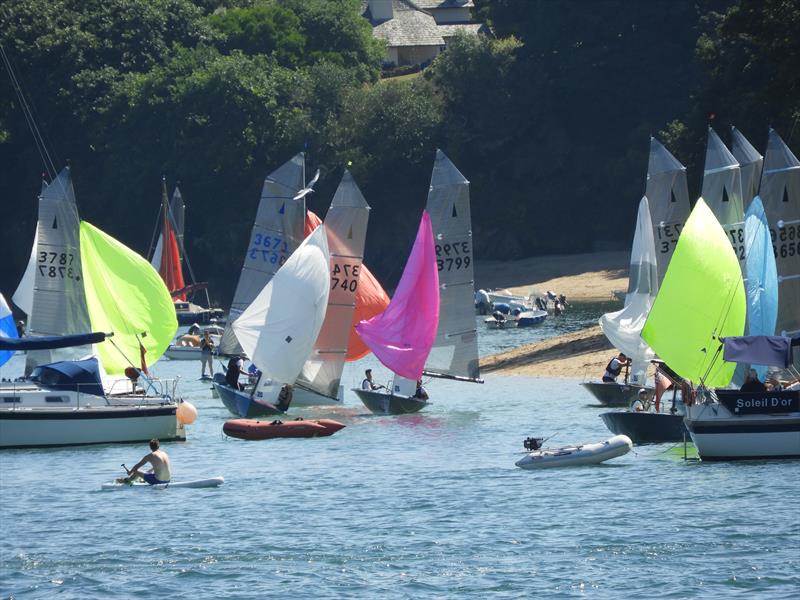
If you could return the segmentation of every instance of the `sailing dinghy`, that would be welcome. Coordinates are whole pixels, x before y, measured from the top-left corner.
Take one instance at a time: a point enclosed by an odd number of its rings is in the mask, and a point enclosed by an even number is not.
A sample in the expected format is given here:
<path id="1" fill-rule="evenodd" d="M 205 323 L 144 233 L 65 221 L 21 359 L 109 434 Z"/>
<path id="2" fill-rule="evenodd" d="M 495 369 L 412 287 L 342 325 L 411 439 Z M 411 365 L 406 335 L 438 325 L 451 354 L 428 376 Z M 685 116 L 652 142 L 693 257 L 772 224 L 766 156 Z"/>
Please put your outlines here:
<path id="1" fill-rule="evenodd" d="M 314 231 L 284 263 L 247 308 L 232 324 L 232 329 L 243 350 L 262 371 L 255 388 L 249 391 L 236 390 L 219 380 L 214 380 L 214 387 L 225 405 L 235 416 L 248 417 L 282 413 L 286 409 L 280 407 L 277 399 L 284 387 L 295 382 L 314 346 L 324 321 L 330 290 L 330 257 L 327 240 L 326 228 L 323 224 Z"/>

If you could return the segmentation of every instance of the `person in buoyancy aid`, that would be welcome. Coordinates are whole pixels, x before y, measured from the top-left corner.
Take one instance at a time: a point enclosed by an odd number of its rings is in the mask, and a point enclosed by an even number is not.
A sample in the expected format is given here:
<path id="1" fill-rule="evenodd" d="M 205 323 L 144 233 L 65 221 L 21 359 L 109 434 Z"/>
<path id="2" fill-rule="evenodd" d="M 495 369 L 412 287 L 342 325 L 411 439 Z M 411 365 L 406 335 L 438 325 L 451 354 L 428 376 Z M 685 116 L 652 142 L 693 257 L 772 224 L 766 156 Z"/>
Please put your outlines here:
<path id="1" fill-rule="evenodd" d="M 617 357 L 612 358 L 608 364 L 602 379 L 603 382 L 615 382 L 617 377 L 619 376 L 624 366 L 631 363 L 624 353 L 620 352 Z"/>
<path id="2" fill-rule="evenodd" d="M 243 371 L 243 359 L 239 356 L 232 356 L 228 363 L 225 378 L 227 384 L 234 389 L 241 391 L 244 391 L 244 386 L 239 383 L 239 377 Z"/>
<path id="3" fill-rule="evenodd" d="M 293 386 L 289 384 L 285 384 L 282 388 L 278 396 L 278 402 L 276 403 L 276 407 L 283 412 L 286 412 L 289 408 L 292 400 L 293 394 Z"/>

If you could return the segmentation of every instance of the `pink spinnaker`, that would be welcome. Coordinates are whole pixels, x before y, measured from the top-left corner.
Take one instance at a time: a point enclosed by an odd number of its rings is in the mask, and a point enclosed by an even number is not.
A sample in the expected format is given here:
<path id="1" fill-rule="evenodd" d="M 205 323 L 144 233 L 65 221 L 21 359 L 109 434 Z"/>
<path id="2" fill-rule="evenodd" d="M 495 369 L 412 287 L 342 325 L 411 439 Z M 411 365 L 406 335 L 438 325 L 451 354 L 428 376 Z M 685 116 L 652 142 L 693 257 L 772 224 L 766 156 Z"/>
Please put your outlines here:
<path id="1" fill-rule="evenodd" d="M 386 309 L 371 319 L 360 322 L 356 329 L 358 334 L 383 365 L 402 377 L 415 380 L 421 378 L 425 363 L 435 340 L 438 327 L 440 306 L 439 285 L 435 247 L 430 217 L 428 211 L 424 211 L 413 247 L 394 295 Z"/>

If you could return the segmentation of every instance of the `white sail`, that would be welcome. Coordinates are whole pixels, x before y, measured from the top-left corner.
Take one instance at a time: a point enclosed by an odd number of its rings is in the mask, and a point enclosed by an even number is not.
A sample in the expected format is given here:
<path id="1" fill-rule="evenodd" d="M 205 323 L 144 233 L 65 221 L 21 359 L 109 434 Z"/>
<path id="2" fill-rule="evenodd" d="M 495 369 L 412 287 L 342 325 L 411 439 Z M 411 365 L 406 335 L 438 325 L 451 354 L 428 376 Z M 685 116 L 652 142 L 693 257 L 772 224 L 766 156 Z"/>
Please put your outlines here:
<path id="1" fill-rule="evenodd" d="M 283 383 L 294 383 L 313 348 L 324 320 L 330 292 L 330 258 L 326 236 L 325 226 L 321 225 L 295 251 L 233 324 L 232 328 L 241 346 L 253 362 L 261 369 L 264 378 Z"/>
<path id="2" fill-rule="evenodd" d="M 701 196 L 717 218 L 725 231 L 744 269 L 745 248 L 744 229 L 744 214 L 742 196 L 741 174 L 739 164 L 713 129 L 709 127 Z"/>
<path id="3" fill-rule="evenodd" d="M 426 208 L 430 215 L 436 250 L 440 292 L 440 316 L 436 339 L 426 362 L 425 369 L 426 374 L 454 376 L 475 380 L 480 378 L 474 305 L 473 245 L 472 239 L 469 183 L 442 151 L 437 149 Z"/>
<path id="4" fill-rule="evenodd" d="M 225 330 L 219 346 L 220 353 L 228 355 L 241 353 L 242 349 L 233 334 L 231 325 L 256 297 L 301 243 L 304 236 L 305 204 L 303 199 L 294 200 L 294 195 L 305 186 L 305 164 L 303 152 L 298 154 L 266 177 L 263 187 L 255 220 L 245 255 L 242 269 L 230 309 Z"/>
<path id="5" fill-rule="evenodd" d="M 759 188 L 763 164 L 763 158 L 744 136 L 743 134 L 734 127 L 732 127 L 732 145 L 731 150 L 734 157 L 740 165 L 743 206 L 745 212 L 753 198 L 758 195 Z"/>
<path id="6" fill-rule="evenodd" d="M 646 189 L 645 194 L 649 202 L 651 218 L 653 223 L 658 271 L 658 281 L 662 281 L 677 242 L 681 230 L 689 214 L 689 205 L 688 188 L 685 168 L 656 138 L 651 138 Z"/>
<path id="7" fill-rule="evenodd" d="M 655 244 L 648 200 L 645 196 L 640 202 L 631 254 L 629 278 L 629 285 L 623 310 L 604 314 L 599 321 L 602 330 L 613 346 L 623 352 L 632 359 L 631 382 L 645 384 L 648 362 L 656 355 L 640 335 L 658 290 L 658 279 Z"/>
<path id="8" fill-rule="evenodd" d="M 36 265 L 31 306 L 28 323 L 28 334 L 41 336 L 85 333 L 91 331 L 83 287 L 79 235 L 79 221 L 70 172 L 68 166 L 48 185 L 43 189 L 39 198 L 39 208 L 37 230 Z M 27 354 L 26 373 L 36 365 L 59 360 L 75 359 L 88 353 L 88 347 L 80 347 L 49 351 L 32 351 Z"/>
<path id="9" fill-rule="evenodd" d="M 345 363 L 361 269 L 370 208 L 349 172 L 345 171 L 324 221 L 330 255 L 330 268 L 331 286 L 325 319 L 311 354 L 305 363 L 296 384 L 325 396 L 336 399 Z"/>
<path id="10" fill-rule="evenodd" d="M 764 165 L 760 194 L 769 224 L 775 253 L 778 278 L 778 293 L 779 303 L 776 333 L 796 337 L 800 336 L 800 162 L 774 130 L 770 130 Z M 800 353 L 796 353 L 795 364 L 800 366 Z"/>
<path id="11" fill-rule="evenodd" d="M 16 290 L 12 296 L 12 301 L 27 315 L 31 314 L 33 306 L 33 302 L 34 284 L 36 272 L 36 266 L 38 239 L 38 222 L 36 229 L 30 256 L 25 270 Z"/>

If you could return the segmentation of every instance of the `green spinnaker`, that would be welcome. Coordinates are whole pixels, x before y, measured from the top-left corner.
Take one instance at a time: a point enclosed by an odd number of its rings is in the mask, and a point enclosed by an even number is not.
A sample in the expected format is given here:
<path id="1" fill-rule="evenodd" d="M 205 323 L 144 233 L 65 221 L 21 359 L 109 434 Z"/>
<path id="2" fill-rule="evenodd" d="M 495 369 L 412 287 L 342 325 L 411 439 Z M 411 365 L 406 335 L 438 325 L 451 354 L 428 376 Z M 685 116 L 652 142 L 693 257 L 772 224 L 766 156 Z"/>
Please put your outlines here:
<path id="1" fill-rule="evenodd" d="M 111 374 L 120 374 L 129 366 L 141 366 L 139 339 L 146 350 L 145 358 L 148 364 L 153 364 L 161 357 L 171 342 L 178 326 L 174 305 L 169 292 L 158 272 L 141 256 L 117 240 L 85 221 L 80 222 L 80 247 L 85 294 L 93 331 L 114 332 L 111 342 L 96 345 L 96 352 L 106 371 Z"/>
<path id="2" fill-rule="evenodd" d="M 731 382 L 736 364 L 723 362 L 719 338 L 744 335 L 746 302 L 741 270 L 730 240 L 714 215 L 701 197 L 695 206 L 682 231 L 662 284 L 641 334 L 641 336 L 667 365 L 682 377 L 697 384 L 703 381 L 707 387 L 723 387 Z"/>

